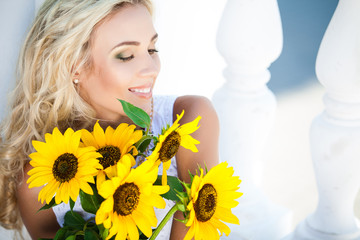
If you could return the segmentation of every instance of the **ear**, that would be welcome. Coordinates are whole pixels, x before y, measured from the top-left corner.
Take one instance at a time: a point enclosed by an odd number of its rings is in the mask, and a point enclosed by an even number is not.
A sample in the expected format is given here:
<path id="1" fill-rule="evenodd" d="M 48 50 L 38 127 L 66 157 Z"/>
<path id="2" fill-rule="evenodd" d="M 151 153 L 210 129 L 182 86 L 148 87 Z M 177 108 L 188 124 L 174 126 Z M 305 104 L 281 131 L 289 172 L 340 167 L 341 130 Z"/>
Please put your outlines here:
<path id="1" fill-rule="evenodd" d="M 80 81 L 80 73 L 79 72 L 75 72 L 74 76 L 72 80 L 75 85 L 79 83 Z"/>
<path id="2" fill-rule="evenodd" d="M 71 71 L 72 81 L 74 84 L 78 84 L 79 83 L 83 81 L 81 80 L 85 77 L 83 76 L 85 72 L 83 68 L 85 68 L 78 63 L 77 64 L 72 66 Z"/>
<path id="3" fill-rule="evenodd" d="M 72 80 L 74 84 L 84 83 L 87 78 L 88 74 L 93 70 L 90 69 L 92 68 L 87 65 L 89 64 L 82 61 L 78 61 L 77 63 L 72 66 L 71 71 Z"/>

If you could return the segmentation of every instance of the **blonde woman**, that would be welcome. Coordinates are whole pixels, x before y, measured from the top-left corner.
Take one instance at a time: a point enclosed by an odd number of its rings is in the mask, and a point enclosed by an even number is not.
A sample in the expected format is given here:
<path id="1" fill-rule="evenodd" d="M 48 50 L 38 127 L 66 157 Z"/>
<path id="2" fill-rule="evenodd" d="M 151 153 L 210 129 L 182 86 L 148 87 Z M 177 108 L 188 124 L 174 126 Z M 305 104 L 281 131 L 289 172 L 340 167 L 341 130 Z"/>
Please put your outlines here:
<path id="1" fill-rule="evenodd" d="M 2 123 L 1 127 L 0 176 L 0 221 L 2 226 L 8 229 L 21 230 L 23 223 L 33 239 L 44 238 L 52 238 L 63 222 L 66 207 L 62 203 L 56 208 L 37 212 L 42 205 L 38 200 L 39 188 L 28 188 L 26 181 L 28 177 L 27 173 L 31 168 L 28 155 L 33 151 L 31 140 L 43 140 L 44 134 L 52 131 L 57 126 L 62 132 L 69 127 L 74 129 L 89 128 L 99 119 L 103 128 L 110 124 L 114 126 L 128 121 L 117 98 L 125 100 L 141 108 L 153 117 L 152 128 L 154 134 L 159 134 L 166 122 L 171 124 L 182 111 L 186 112 L 180 123 L 190 122 L 201 114 L 200 129 L 192 135 L 201 142 L 196 153 L 180 148 L 167 173 L 189 182 L 188 170 L 194 172 L 198 165 L 203 165 L 205 160 L 208 169 L 218 163 L 218 136 L 219 130 L 217 116 L 210 102 L 203 97 L 191 96 L 152 96 L 152 90 L 160 70 L 160 60 L 155 46 L 158 36 L 152 21 L 152 3 L 148 0 L 47 0 L 41 7 L 23 46 L 18 64 L 16 86 L 12 94 L 9 116 Z M 163 229 L 159 239 L 182 239 L 186 233 L 185 225 L 176 221 Z M 169 201 L 167 208 L 156 212 L 158 217 L 172 207 Z M 175 215 L 176 218 L 181 218 L 181 214 Z"/>

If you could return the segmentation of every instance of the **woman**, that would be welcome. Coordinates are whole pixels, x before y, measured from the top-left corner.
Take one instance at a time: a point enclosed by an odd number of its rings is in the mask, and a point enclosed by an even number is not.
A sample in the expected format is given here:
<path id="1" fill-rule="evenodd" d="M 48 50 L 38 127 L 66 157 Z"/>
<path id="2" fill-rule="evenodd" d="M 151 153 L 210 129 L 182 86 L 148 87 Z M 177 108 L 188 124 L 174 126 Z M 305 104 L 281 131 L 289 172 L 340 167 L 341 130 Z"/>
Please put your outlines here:
<path id="1" fill-rule="evenodd" d="M 27 173 L 31 168 L 28 155 L 33 151 L 31 140 L 43 140 L 46 133 L 57 127 L 63 132 L 69 127 L 75 130 L 83 128 L 90 129 L 98 119 L 103 128 L 109 125 L 116 126 L 123 122 L 130 122 L 117 99 L 123 99 L 146 111 L 149 115 L 153 115 L 153 134 L 159 134 L 164 124 L 173 122 L 183 109 L 186 113 L 179 123 L 189 122 L 201 115 L 200 128 L 192 136 L 201 142 L 196 153 L 180 148 L 169 170 L 169 175 L 176 175 L 181 179 L 189 183 L 188 169 L 194 173 L 198 166 L 206 164 L 209 169 L 218 163 L 218 118 L 209 100 L 196 96 L 166 97 L 152 96 L 152 91 L 160 69 L 160 63 L 155 44 L 158 37 L 152 22 L 152 3 L 148 0 L 48 0 L 43 4 L 25 41 L 18 64 L 17 84 L 12 96 L 11 111 L 7 119 L 3 121 L 1 128 L 2 136 L 1 153 L 1 177 L 0 182 L 1 200 L 0 222 L 4 228 L 20 230 L 23 222 L 33 239 L 42 238 L 53 238 L 63 220 L 62 209 L 52 209 L 36 212 L 43 206 L 38 200 L 39 188 L 28 188 L 26 181 L 28 177 Z M 187 231 L 184 224 L 173 220 L 173 224 L 163 231 L 164 240 L 168 238 L 171 230 L 170 239 L 182 239 Z M 175 214 L 175 218 L 181 218 L 182 214 Z"/>

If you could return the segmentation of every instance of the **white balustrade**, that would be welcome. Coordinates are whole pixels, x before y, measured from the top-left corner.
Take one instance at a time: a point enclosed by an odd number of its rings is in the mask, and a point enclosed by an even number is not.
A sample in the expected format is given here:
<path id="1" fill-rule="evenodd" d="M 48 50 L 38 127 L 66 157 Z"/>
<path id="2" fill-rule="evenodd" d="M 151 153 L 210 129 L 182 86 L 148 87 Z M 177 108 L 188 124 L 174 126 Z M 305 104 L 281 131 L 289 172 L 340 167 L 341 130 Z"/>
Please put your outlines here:
<path id="1" fill-rule="evenodd" d="M 312 156 L 317 183 L 319 196 L 318 205 L 315 211 L 299 224 L 293 234 L 286 238 L 297 240 L 303 239 L 316 240 L 349 240 L 360 239 L 360 228 L 354 213 L 354 203 L 360 184 L 360 13 L 360 0 L 340 0 L 338 5 L 324 36 L 317 56 L 316 69 L 317 76 L 320 82 L 326 88 L 326 93 L 324 97 L 325 111 L 313 120 L 310 132 L 310 139 Z"/>
<path id="2" fill-rule="evenodd" d="M 226 239 L 255 239 L 277 240 L 283 237 L 291 231 L 292 223 L 292 213 L 288 210 L 271 202 L 261 190 L 262 172 L 264 161 L 262 154 L 274 121 L 276 106 L 276 100 L 274 94 L 267 88 L 266 84 L 270 79 L 270 73 L 268 68 L 279 56 L 282 50 L 283 43 L 282 38 L 282 28 L 278 5 L 276 0 L 228 0 L 218 29 L 217 40 L 217 46 L 220 53 L 228 64 L 224 71 L 225 83 L 213 96 L 213 101 L 219 116 L 221 125 L 220 146 L 220 153 L 221 161 L 226 161 L 234 167 L 235 173 L 242 179 L 241 190 L 244 194 L 239 200 L 241 204 L 233 210 L 240 220 L 240 226 L 236 225 L 231 226 L 232 232 L 229 237 L 222 237 Z"/>

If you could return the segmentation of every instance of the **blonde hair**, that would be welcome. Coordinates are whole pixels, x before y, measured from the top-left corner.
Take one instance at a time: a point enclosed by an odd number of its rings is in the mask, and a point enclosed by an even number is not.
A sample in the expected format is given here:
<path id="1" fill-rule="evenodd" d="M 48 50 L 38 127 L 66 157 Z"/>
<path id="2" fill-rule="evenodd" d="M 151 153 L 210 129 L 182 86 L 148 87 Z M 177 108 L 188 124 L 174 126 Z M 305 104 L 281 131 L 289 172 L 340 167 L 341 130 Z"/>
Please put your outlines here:
<path id="1" fill-rule="evenodd" d="M 95 112 L 79 95 L 76 88 L 72 82 L 75 72 L 82 67 L 91 67 L 91 35 L 97 25 L 126 4 L 143 4 L 152 14 L 152 5 L 150 0 L 47 0 L 41 7 L 27 36 L 18 61 L 16 86 L 11 96 L 10 113 L 6 119 L 1 123 L 0 130 L 1 135 L 0 156 L 0 223 L 3 228 L 21 230 L 22 223 L 16 202 L 16 192 L 18 184 L 22 181 L 23 168 L 28 160 L 28 156 L 33 150 L 31 143 L 33 139 L 44 140 L 44 134 L 56 127 L 63 131 L 69 127 L 76 129 L 87 127 L 94 122 Z"/>

